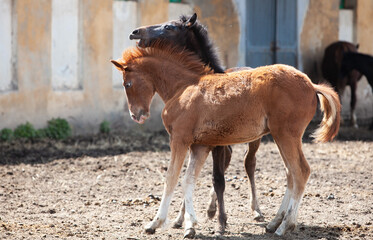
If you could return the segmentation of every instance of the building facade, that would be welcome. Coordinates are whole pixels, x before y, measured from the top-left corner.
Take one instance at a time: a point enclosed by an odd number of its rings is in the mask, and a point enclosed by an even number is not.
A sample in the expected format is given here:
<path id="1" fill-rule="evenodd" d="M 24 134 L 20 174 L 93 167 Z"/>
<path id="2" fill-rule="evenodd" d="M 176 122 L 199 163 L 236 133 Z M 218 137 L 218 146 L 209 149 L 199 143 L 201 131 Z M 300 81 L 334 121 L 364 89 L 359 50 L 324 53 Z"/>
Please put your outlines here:
<path id="1" fill-rule="evenodd" d="M 103 120 L 109 121 L 113 128 L 130 128 L 163 129 L 160 115 L 163 105 L 158 96 L 153 100 L 152 117 L 142 127 L 131 122 L 128 112 L 125 94 L 122 87 L 120 74 L 111 66 L 110 59 L 120 57 L 122 50 L 136 44 L 127 38 L 132 30 L 139 26 L 155 24 L 177 18 L 181 14 L 191 14 L 196 12 L 200 21 L 207 26 L 210 35 L 218 49 L 220 58 L 226 67 L 245 66 L 257 66 L 275 63 L 284 63 L 292 65 L 308 74 L 315 83 L 322 80 L 320 67 L 324 49 L 331 43 L 338 40 L 346 40 L 360 45 L 359 51 L 373 55 L 373 0 L 344 1 L 346 8 L 341 8 L 339 0 L 324 1 L 320 0 L 206 0 L 202 1 L 194 0 L 171 1 L 165 0 L 140 0 L 134 1 L 97 0 L 0 0 L 0 128 L 13 128 L 28 121 L 38 128 L 44 127 L 49 119 L 59 117 L 67 119 L 77 134 L 95 132 Z M 358 118 L 368 121 L 373 115 L 373 97 L 371 88 L 364 79 L 359 82 L 357 112 Z M 347 89 L 343 100 L 343 116 L 348 117 L 349 89 Z"/>

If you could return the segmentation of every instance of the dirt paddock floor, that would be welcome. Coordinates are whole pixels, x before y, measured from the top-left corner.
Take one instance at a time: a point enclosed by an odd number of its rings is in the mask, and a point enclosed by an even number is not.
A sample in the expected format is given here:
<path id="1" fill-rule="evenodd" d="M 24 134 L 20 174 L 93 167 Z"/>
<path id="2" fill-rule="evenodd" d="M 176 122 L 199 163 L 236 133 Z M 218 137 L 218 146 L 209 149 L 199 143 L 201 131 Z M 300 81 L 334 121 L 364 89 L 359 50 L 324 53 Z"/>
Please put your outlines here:
<path id="1" fill-rule="evenodd" d="M 63 141 L 41 140 L 0 143 L 0 239 L 183 239 L 183 229 L 160 228 L 154 235 L 144 234 L 143 226 L 154 217 L 158 207 L 163 188 L 163 182 L 170 156 L 167 133 L 162 132 L 154 135 L 146 134 L 99 135 L 92 137 L 76 137 Z M 286 184 L 284 167 L 275 143 L 268 137 L 264 138 L 257 154 L 256 182 L 259 201 L 266 222 L 255 222 L 251 213 L 249 185 L 243 166 L 243 158 L 247 145 L 243 144 L 233 146 L 233 157 L 226 176 L 226 189 L 225 196 L 228 224 L 226 233 L 222 236 L 217 233 L 218 226 L 217 219 L 208 220 L 206 214 L 212 175 L 212 161 L 209 157 L 197 182 L 194 197 L 194 204 L 199 223 L 196 228 L 196 239 L 373 239 L 373 132 L 361 129 L 342 128 L 338 139 L 332 143 L 318 144 L 311 143 L 306 137 L 303 147 L 304 153 L 310 164 L 312 171 L 299 212 L 298 225 L 294 232 L 282 238 L 276 238 L 271 234 L 266 233 L 264 227 L 274 216 L 284 195 Z M 181 187 L 179 183 L 174 195 L 169 214 L 170 222 L 176 217 L 181 201 Z"/>

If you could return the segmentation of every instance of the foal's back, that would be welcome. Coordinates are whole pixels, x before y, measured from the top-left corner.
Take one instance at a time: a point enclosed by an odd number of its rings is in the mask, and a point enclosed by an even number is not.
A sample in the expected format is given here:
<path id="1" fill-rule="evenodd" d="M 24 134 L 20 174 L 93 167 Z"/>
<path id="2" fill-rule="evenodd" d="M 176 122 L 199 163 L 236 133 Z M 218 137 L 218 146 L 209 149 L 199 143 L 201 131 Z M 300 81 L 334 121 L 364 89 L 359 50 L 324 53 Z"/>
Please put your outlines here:
<path id="1" fill-rule="evenodd" d="M 281 98 L 289 98 L 292 100 L 297 100 L 303 97 L 305 93 L 314 93 L 313 85 L 310 79 L 303 73 L 291 66 L 280 64 L 276 64 L 243 71 L 227 73 L 228 74 L 215 74 L 203 76 L 198 85 L 200 92 L 208 98 L 216 99 L 215 104 L 224 104 L 225 101 L 231 101 L 233 98 L 245 96 L 243 99 L 253 101 L 256 99 L 260 99 L 264 103 L 266 99 L 273 98 L 273 94 L 282 94 Z"/>

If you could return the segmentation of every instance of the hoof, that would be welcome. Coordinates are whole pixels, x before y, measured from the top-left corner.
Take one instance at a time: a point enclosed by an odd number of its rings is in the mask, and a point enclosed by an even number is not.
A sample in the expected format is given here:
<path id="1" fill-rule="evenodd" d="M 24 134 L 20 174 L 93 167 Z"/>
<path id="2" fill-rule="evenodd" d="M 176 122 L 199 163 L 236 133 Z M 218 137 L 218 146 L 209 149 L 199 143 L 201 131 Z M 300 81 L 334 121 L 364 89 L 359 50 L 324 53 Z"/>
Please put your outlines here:
<path id="1" fill-rule="evenodd" d="M 258 215 L 254 217 L 254 220 L 258 222 L 264 222 L 264 216 L 260 215 Z"/>
<path id="2" fill-rule="evenodd" d="M 280 237 L 284 236 L 286 231 L 283 229 L 278 228 L 274 233 L 274 235 Z"/>
<path id="3" fill-rule="evenodd" d="M 172 226 L 172 228 L 177 229 L 178 229 L 182 228 L 182 223 L 176 222 L 174 222 Z"/>
<path id="4" fill-rule="evenodd" d="M 275 232 L 275 235 L 280 236 L 286 235 L 284 234 L 290 232 L 294 231 L 294 230 L 296 226 L 295 224 L 290 224 L 286 225 L 285 223 L 282 223 Z"/>
<path id="5" fill-rule="evenodd" d="M 282 223 L 282 221 L 283 217 L 279 218 L 277 218 L 273 219 L 270 223 L 267 224 L 266 228 L 266 232 L 269 233 L 274 233 Z"/>
<path id="6" fill-rule="evenodd" d="M 277 230 L 272 228 L 271 228 L 267 226 L 266 227 L 265 229 L 267 233 L 273 233 Z"/>
<path id="7" fill-rule="evenodd" d="M 145 231 L 147 234 L 154 234 L 155 233 L 155 229 L 151 228 L 146 228 Z"/>
<path id="8" fill-rule="evenodd" d="M 211 219 L 215 216 L 216 212 L 216 209 L 208 209 L 207 212 L 208 218 Z"/>
<path id="9" fill-rule="evenodd" d="M 282 237 L 284 234 L 285 233 L 277 230 L 274 234 L 275 236 Z"/>
<path id="10" fill-rule="evenodd" d="M 225 231 L 225 226 L 223 226 L 219 227 L 218 235 L 219 234 L 220 235 L 224 235 Z"/>
<path id="11" fill-rule="evenodd" d="M 220 216 L 219 219 L 219 234 L 222 235 L 224 234 L 227 224 L 227 217 L 225 216 Z"/>
<path id="12" fill-rule="evenodd" d="M 189 239 L 193 239 L 195 237 L 196 233 L 197 232 L 193 229 L 195 228 L 190 228 L 186 230 L 184 236 L 184 240 L 185 238 Z"/>

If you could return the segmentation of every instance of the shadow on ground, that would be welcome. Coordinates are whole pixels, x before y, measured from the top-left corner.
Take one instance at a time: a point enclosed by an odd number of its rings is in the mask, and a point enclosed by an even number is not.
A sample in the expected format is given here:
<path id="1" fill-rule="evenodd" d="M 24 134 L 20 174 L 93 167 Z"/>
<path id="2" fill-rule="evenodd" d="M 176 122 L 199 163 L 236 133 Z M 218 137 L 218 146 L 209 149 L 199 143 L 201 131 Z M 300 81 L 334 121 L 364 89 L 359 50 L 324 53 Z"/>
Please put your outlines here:
<path id="1" fill-rule="evenodd" d="M 307 239 L 311 240 L 322 239 L 335 240 L 339 239 L 343 232 L 345 228 L 341 227 L 331 227 L 309 226 L 304 225 L 300 224 L 302 225 L 298 225 L 294 232 L 288 233 L 284 236 L 278 237 L 271 233 L 256 234 L 246 233 L 239 233 L 229 232 L 229 236 L 221 235 L 210 236 L 206 236 L 199 234 L 196 235 L 196 239 L 209 240 L 217 240 L 215 239 L 224 240 L 239 240 L 248 239 L 255 240 L 259 239 L 263 240 L 282 239 L 290 239 L 294 240 L 299 239 Z M 265 224 L 263 224 L 263 229 L 265 228 Z"/>
<path id="2" fill-rule="evenodd" d="M 85 136 L 77 136 L 64 140 L 42 139 L 27 140 L 23 139 L 19 139 L 8 142 L 0 142 L 0 165 L 14 165 L 23 163 L 26 164 L 32 164 L 45 163 L 59 159 L 74 158 L 85 156 L 95 157 L 110 156 L 136 151 L 169 151 L 169 137 L 166 131 L 149 133 L 148 132 L 104 134 L 100 134 Z"/>
<path id="3" fill-rule="evenodd" d="M 133 151 L 169 151 L 169 137 L 166 131 L 160 131 L 158 132 L 138 132 L 126 133 L 126 132 L 111 134 L 100 134 L 85 136 L 78 136 L 63 140 L 42 139 L 28 140 L 20 139 L 7 142 L 0 142 L 0 165 L 34 164 L 45 163 L 59 159 L 74 158 L 85 156 L 95 157 L 110 156 L 127 153 Z M 370 131 L 366 128 L 357 129 L 349 127 L 341 127 L 338 135 L 336 139 L 339 141 L 373 141 L 373 131 Z M 311 123 L 307 129 L 303 138 L 303 142 L 312 142 L 310 135 L 317 127 L 317 124 Z M 273 141 L 271 136 L 267 135 L 262 138 L 262 142 Z"/>

